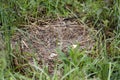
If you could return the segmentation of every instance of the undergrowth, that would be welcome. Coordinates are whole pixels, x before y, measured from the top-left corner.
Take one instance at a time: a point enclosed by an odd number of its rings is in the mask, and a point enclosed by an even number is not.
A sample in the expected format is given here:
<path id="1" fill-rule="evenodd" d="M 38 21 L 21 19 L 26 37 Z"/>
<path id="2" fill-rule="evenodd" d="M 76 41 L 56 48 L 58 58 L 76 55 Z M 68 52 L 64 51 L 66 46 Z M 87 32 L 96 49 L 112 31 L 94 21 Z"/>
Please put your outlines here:
<path id="1" fill-rule="evenodd" d="M 120 78 L 120 25 L 120 5 L 119 7 L 120 1 L 118 0 L 65 0 L 15 0 L 1 0 L 0 3 L 0 34 L 1 40 L 0 38 L 2 49 L 0 46 L 0 80 L 74 80 L 119 80 Z M 48 71 L 48 65 L 41 65 L 44 67 L 40 68 L 38 63 L 34 57 L 33 60 L 34 65 L 29 64 L 27 60 L 18 50 L 17 54 L 18 56 L 15 55 L 11 46 L 11 36 L 16 32 L 16 28 L 20 28 L 21 23 L 22 24 L 28 24 L 32 23 L 30 19 L 31 18 L 40 19 L 42 20 L 60 18 L 58 17 L 71 18 L 75 18 L 79 20 L 81 22 L 87 25 L 91 28 L 94 28 L 98 30 L 98 31 L 94 37 L 95 43 L 94 47 L 91 50 L 79 49 L 80 45 L 79 45 L 75 48 L 74 48 L 70 46 L 68 48 L 67 54 L 59 50 L 57 50 L 58 56 L 59 54 L 58 63 L 56 60 L 56 64 L 54 70 L 54 72 L 51 76 Z M 17 65 L 14 60 L 16 59 L 20 61 L 23 61 L 21 65 Z M 22 69 L 21 67 L 22 64 Z"/>

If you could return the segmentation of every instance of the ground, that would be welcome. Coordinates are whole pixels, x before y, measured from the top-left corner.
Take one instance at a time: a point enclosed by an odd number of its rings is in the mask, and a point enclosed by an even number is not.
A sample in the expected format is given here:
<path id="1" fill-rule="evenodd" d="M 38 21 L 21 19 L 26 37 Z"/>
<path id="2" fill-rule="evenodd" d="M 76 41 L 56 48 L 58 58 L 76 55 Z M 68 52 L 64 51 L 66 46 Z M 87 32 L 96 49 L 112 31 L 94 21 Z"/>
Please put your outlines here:
<path id="1" fill-rule="evenodd" d="M 36 54 L 36 56 L 35 56 L 37 61 L 41 63 L 38 64 L 42 64 L 43 59 L 49 66 L 53 65 L 53 63 L 52 61 L 58 57 L 58 55 L 56 51 L 56 49 L 58 49 L 62 50 L 65 54 L 69 45 L 70 48 L 70 46 L 75 47 L 76 45 L 80 45 L 80 48 L 85 49 L 85 48 L 88 49 L 92 48 L 93 44 L 93 41 L 91 37 L 91 31 L 84 25 L 78 21 L 73 19 L 72 20 L 68 19 L 65 19 L 61 18 L 59 19 L 53 20 L 49 20 L 45 22 L 43 22 L 40 20 L 38 20 L 33 22 L 31 21 L 30 25 L 22 25 L 22 27 L 21 29 L 17 29 L 17 31 L 12 38 L 12 46 L 14 50 L 15 54 L 17 51 L 17 49 L 21 51 L 21 54 L 25 55 L 29 54 L 26 58 L 28 58 L 31 64 L 33 61 L 32 57 L 32 54 Z M 17 65 L 20 63 L 16 60 L 17 61 L 16 64 Z M 45 24 L 40 24 L 41 22 Z"/>

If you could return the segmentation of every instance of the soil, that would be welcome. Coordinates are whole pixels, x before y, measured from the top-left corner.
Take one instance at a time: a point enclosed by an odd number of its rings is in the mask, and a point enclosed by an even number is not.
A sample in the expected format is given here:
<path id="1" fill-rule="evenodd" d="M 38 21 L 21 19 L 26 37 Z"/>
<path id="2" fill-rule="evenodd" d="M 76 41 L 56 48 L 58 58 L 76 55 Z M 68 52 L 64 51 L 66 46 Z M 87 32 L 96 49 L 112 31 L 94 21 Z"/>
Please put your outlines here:
<path id="1" fill-rule="evenodd" d="M 16 51 L 17 49 L 21 51 L 21 54 L 25 54 L 23 55 L 30 54 L 36 54 L 36 61 L 37 59 L 40 63 L 38 64 L 41 64 L 41 60 L 44 60 L 48 65 L 52 65 L 53 63 L 52 61 L 57 58 L 58 54 L 57 55 L 56 49 L 59 49 L 66 53 L 68 46 L 72 46 L 75 45 L 80 44 L 80 48 L 85 49 L 91 49 L 93 45 L 93 41 L 90 35 L 90 30 L 84 25 L 80 23 L 76 20 L 70 20 L 68 19 L 66 20 L 62 18 L 61 19 L 53 20 L 54 21 L 48 20 L 50 21 L 44 22 L 39 21 L 33 22 L 31 20 L 31 24 L 29 25 L 23 25 L 22 29 L 17 29 L 17 31 L 13 37 L 12 38 L 12 46 Z M 33 61 L 29 55 L 29 57 L 27 56 L 30 60 L 31 64 Z"/>

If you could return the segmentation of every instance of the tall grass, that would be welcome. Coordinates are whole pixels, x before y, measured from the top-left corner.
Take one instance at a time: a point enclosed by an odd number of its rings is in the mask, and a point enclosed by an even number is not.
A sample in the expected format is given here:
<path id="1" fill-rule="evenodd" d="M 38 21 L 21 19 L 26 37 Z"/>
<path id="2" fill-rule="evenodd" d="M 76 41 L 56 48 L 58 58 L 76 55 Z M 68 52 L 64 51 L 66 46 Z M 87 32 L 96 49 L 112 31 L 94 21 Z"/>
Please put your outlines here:
<path id="1" fill-rule="evenodd" d="M 84 0 L 86 1 L 80 0 L 82 1 L 76 0 L 65 0 L 67 1 L 61 0 L 1 0 L 0 5 L 0 23 L 2 23 L 0 26 L 1 36 L 2 34 L 4 42 L 3 46 L 5 43 L 5 48 L 0 50 L 0 80 L 74 80 L 72 79 L 81 80 L 94 80 L 92 79 L 99 80 L 119 80 L 120 78 L 120 47 L 120 17 L 119 19 L 120 13 L 120 5 L 119 7 L 120 1 L 118 0 L 114 0 L 113 3 L 106 3 L 102 0 Z M 100 29 L 94 38 L 96 42 L 92 50 L 87 50 L 79 49 L 79 44 L 76 48 L 72 48 L 70 45 L 66 56 L 64 52 L 57 50 L 58 56 L 59 54 L 59 59 L 60 63 L 56 61 L 56 66 L 52 76 L 48 72 L 48 66 L 44 65 L 43 64 L 43 68 L 40 68 L 37 61 L 34 58 L 34 65 L 32 65 L 28 63 L 29 67 L 23 69 L 24 73 L 20 73 L 19 71 L 16 72 L 14 68 L 13 58 L 14 56 L 11 46 L 11 37 L 14 32 L 15 32 L 15 28 L 20 28 L 18 27 L 22 24 L 30 24 L 30 17 L 33 17 L 37 19 L 44 19 L 51 18 L 53 19 L 59 17 L 57 16 L 68 18 L 74 17 L 91 27 L 93 27 L 98 30 Z M 20 53 L 18 50 L 18 54 Z M 18 55 L 21 56 L 23 55 Z"/>
<path id="2" fill-rule="evenodd" d="M 3 35 L 3 39 L 5 42 L 5 55 L 4 53 L 5 56 L 4 57 L 8 59 L 6 59 L 7 61 L 8 66 L 10 66 L 11 60 L 11 56 L 10 58 L 11 54 L 11 46 L 9 45 L 11 45 L 10 41 L 11 33 L 11 26 L 10 21 L 11 23 L 11 18 L 8 17 L 11 17 L 9 13 L 8 11 L 7 13 L 7 8 L 2 8 L 6 6 L 3 4 L 1 4 L 1 9 L 0 7 L 1 14 L 0 12 L 1 21 L 0 22 L 2 23 L 1 28 L 3 30 L 2 35 Z M 9 9 L 8 8 L 8 10 L 9 10 Z"/>

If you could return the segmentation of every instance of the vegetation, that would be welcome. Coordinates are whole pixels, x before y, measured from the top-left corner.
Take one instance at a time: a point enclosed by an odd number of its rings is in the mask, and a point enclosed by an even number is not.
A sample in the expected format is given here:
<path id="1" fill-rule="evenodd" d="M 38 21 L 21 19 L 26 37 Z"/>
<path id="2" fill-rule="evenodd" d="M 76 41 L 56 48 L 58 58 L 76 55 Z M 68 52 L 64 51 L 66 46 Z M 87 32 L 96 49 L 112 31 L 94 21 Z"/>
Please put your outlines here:
<path id="1" fill-rule="evenodd" d="M 1 44 L 2 48 L 0 46 L 0 80 L 119 80 L 120 78 L 120 5 L 120 1 L 118 0 L 68 0 L 1 0 L 0 3 L 0 36 L 2 36 L 2 40 L 4 40 L 5 41 Z M 84 24 L 88 26 L 97 30 L 96 36 L 93 37 L 95 41 L 95 45 L 94 46 L 91 50 L 79 49 L 77 48 L 81 46 L 79 45 L 75 48 L 70 47 L 69 45 L 67 53 L 70 55 L 66 56 L 65 53 L 59 50 L 60 49 L 56 50 L 59 56 L 59 59 L 60 63 L 56 61 L 55 64 L 55 69 L 53 75 L 49 74 L 48 71 L 48 66 L 47 66 L 43 64 L 42 68 L 39 67 L 38 63 L 34 58 L 34 64 L 36 65 L 25 64 L 23 65 L 28 65 L 29 67 L 22 69 L 22 70 L 17 67 L 19 70 L 16 71 L 16 67 L 13 62 L 14 62 L 14 58 L 18 58 L 18 59 L 22 60 L 23 55 L 19 54 L 19 57 L 16 57 L 13 50 L 11 46 L 11 38 L 14 33 L 15 33 L 17 28 L 21 28 L 22 23 L 23 24 L 30 24 L 30 17 L 37 19 L 45 20 L 48 19 L 54 19 L 60 17 L 69 18 L 73 18 L 77 19 Z M 60 73 L 60 75 L 57 74 Z"/>

